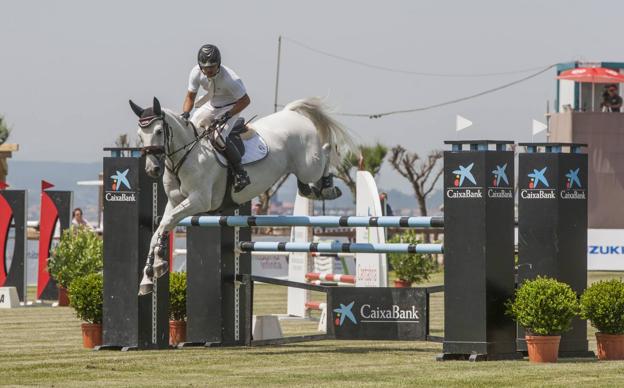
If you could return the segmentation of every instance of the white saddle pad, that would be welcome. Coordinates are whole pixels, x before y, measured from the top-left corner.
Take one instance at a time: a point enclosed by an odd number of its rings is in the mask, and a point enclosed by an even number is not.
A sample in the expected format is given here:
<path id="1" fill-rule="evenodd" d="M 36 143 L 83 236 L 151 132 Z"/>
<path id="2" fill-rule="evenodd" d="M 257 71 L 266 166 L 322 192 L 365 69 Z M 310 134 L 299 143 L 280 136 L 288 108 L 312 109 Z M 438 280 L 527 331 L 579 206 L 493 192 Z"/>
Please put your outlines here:
<path id="1" fill-rule="evenodd" d="M 269 152 L 269 148 L 265 141 L 257 132 L 253 131 L 253 136 L 247 139 L 244 139 L 243 142 L 245 148 L 245 152 L 242 158 L 242 164 L 245 165 L 254 163 L 259 161 L 263 159 L 267 156 Z M 227 161 L 224 156 L 217 152 L 215 152 L 218 161 L 221 165 L 226 166 L 228 165 Z"/>

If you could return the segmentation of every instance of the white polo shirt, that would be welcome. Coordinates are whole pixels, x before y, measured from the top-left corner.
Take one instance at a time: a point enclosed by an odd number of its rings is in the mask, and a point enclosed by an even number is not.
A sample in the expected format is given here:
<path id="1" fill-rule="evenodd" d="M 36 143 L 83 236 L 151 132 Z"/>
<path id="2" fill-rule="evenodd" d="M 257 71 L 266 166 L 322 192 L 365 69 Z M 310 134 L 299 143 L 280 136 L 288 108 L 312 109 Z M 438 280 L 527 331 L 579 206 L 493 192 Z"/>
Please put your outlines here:
<path id="1" fill-rule="evenodd" d="M 209 102 L 212 107 L 218 108 L 235 103 L 247 93 L 244 85 L 242 81 L 234 71 L 223 65 L 222 64 L 218 74 L 211 78 L 206 77 L 200 70 L 199 65 L 195 65 L 190 72 L 188 90 L 196 94 L 201 86 L 207 93 L 199 99 L 195 105 L 197 107 Z"/>

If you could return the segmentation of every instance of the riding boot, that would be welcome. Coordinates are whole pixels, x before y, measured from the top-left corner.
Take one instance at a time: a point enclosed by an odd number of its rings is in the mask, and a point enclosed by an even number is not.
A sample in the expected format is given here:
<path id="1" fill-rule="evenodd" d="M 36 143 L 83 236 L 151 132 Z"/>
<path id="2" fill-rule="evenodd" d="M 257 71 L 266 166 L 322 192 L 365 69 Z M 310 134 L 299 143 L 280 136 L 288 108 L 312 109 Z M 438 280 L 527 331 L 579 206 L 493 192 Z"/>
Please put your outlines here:
<path id="1" fill-rule="evenodd" d="M 251 183 L 247 173 L 243 168 L 241 162 L 242 159 L 240 153 L 234 143 L 228 138 L 226 141 L 226 145 L 223 153 L 232 169 L 235 175 L 234 188 L 234 192 L 238 192 L 242 191 L 245 187 Z"/>

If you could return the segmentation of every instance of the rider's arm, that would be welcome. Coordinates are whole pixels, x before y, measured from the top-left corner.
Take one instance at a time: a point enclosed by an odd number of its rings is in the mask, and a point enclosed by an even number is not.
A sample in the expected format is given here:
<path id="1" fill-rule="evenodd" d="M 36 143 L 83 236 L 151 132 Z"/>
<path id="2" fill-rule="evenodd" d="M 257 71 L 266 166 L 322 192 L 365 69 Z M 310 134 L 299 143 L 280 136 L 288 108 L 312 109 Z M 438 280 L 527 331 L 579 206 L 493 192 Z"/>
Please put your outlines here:
<path id="1" fill-rule="evenodd" d="M 231 110 L 228 112 L 230 117 L 231 117 L 239 113 L 243 110 L 250 104 L 250 100 L 249 96 L 246 94 L 238 100 L 233 106 Z"/>
<path id="2" fill-rule="evenodd" d="M 184 100 L 182 111 L 183 113 L 192 111 L 193 106 L 197 93 L 198 92 L 194 92 L 188 91 Z"/>

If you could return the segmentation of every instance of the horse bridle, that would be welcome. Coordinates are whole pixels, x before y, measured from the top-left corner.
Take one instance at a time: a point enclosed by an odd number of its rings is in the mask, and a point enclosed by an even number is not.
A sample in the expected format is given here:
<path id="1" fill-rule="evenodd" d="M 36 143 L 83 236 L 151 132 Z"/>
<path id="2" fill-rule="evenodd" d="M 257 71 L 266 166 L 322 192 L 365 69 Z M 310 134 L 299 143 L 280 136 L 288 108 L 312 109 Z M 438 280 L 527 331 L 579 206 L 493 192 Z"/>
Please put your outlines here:
<path id="1" fill-rule="evenodd" d="M 190 122 L 194 132 L 195 138 L 190 142 L 172 151 L 167 150 L 172 139 L 171 129 L 168 123 L 166 122 L 164 114 L 159 115 L 154 115 L 139 119 L 139 126 L 142 128 L 146 128 L 152 125 L 157 120 L 162 120 L 163 126 L 163 131 L 165 139 L 164 144 L 160 146 L 145 146 L 140 148 L 142 155 L 153 155 L 160 161 L 165 157 L 165 167 L 177 177 L 179 171 L 188 156 L 203 137 L 205 137 L 211 132 L 210 128 L 198 135 L 196 127 Z M 172 161 L 172 156 L 183 150 L 187 150 L 177 164 Z M 174 166 L 170 167 L 167 163 L 167 159 Z"/>
<path id="2" fill-rule="evenodd" d="M 161 120 L 163 124 L 163 131 L 165 139 L 164 144 L 160 146 L 153 146 L 153 145 L 141 147 L 141 151 L 142 155 L 154 155 L 160 162 L 162 159 L 162 154 L 168 157 L 167 152 L 167 145 L 169 141 L 170 128 L 164 118 L 164 115 L 151 115 L 153 116 L 141 117 L 139 120 L 139 127 L 143 128 L 147 128 L 151 126 L 155 121 Z"/>

